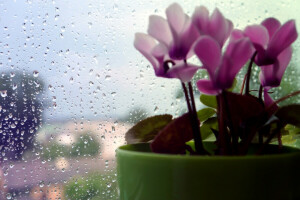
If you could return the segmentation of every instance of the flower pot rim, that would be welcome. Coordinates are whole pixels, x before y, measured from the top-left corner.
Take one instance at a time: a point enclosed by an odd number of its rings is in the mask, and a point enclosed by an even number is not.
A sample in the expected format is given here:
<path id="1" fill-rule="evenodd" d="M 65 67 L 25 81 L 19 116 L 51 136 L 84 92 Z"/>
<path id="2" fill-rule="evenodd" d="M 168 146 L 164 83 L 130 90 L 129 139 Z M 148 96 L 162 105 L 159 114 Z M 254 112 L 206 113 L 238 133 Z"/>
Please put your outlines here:
<path id="1" fill-rule="evenodd" d="M 171 154 L 162 154 L 136 150 L 138 149 L 133 149 L 133 147 L 139 147 L 147 145 L 151 145 L 148 143 L 137 143 L 135 144 L 131 144 L 123 145 L 117 148 L 116 151 L 116 155 L 118 156 L 122 155 L 139 157 L 148 158 L 164 159 L 175 160 L 179 159 L 182 160 L 237 160 L 248 160 L 269 159 L 276 159 L 280 158 L 289 157 L 300 156 L 300 149 L 295 147 L 285 146 L 283 146 L 284 149 L 290 152 L 279 153 L 260 155 L 248 155 L 244 156 L 244 155 L 240 156 L 236 155 L 232 156 L 229 155 L 225 156 L 206 156 L 208 155 L 203 156 L 193 155 L 194 156 L 189 155 Z M 275 147 L 278 145 L 274 144 L 270 144 L 267 146 L 271 147 Z M 212 144 L 214 142 L 203 142 Z"/>

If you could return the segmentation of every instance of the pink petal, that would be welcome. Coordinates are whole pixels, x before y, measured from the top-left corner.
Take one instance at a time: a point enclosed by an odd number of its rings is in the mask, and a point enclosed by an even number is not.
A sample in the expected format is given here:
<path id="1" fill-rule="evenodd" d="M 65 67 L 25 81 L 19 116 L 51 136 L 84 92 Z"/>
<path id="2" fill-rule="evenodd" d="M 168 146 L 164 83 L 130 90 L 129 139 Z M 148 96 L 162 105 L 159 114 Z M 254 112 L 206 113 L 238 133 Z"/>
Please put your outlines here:
<path id="1" fill-rule="evenodd" d="M 294 20 L 290 20 L 280 27 L 274 34 L 272 38 L 269 43 L 267 50 L 267 54 L 271 57 L 276 57 L 285 49 L 289 46 L 296 40 L 298 36 L 297 31 L 295 26 L 295 22 Z"/>
<path id="2" fill-rule="evenodd" d="M 292 57 L 292 49 L 293 48 L 289 47 L 283 51 L 278 57 L 279 67 L 280 65 L 279 69 L 276 73 L 276 77 L 279 81 L 280 82 L 288 65 L 289 64 Z"/>
<path id="3" fill-rule="evenodd" d="M 199 90 L 201 92 L 208 95 L 216 95 L 221 91 L 217 89 L 214 86 L 213 82 L 210 80 L 205 79 L 201 79 L 197 81 L 197 87 Z"/>
<path id="4" fill-rule="evenodd" d="M 169 51 L 170 58 L 180 60 L 185 59 L 188 57 L 187 55 L 191 49 L 191 47 L 199 36 L 199 34 L 196 28 L 191 22 L 191 20 L 187 20 L 187 21 L 184 28 L 183 27 L 183 32 L 181 33 L 177 39 L 178 40 L 174 39 L 174 40 L 170 46 Z"/>
<path id="5" fill-rule="evenodd" d="M 231 87 L 233 83 L 234 78 L 235 77 L 230 75 L 233 67 L 232 67 L 234 60 L 233 60 L 225 55 L 224 56 L 222 60 L 222 63 L 215 75 L 213 79 L 214 83 L 215 83 L 215 87 L 221 90 L 226 89 Z"/>
<path id="6" fill-rule="evenodd" d="M 164 61 L 167 60 L 168 60 L 168 55 L 167 57 L 168 50 L 166 46 L 164 44 L 160 43 L 153 48 L 153 49 L 151 53 L 153 57 L 155 57 L 158 63 L 158 67 L 154 68 L 155 72 L 155 75 L 161 77 L 165 77 L 166 75 L 164 67 Z"/>
<path id="7" fill-rule="evenodd" d="M 234 41 L 245 37 L 245 36 L 242 30 L 234 29 L 231 33 L 229 44 L 230 43 Z"/>
<path id="8" fill-rule="evenodd" d="M 206 33 L 208 32 L 208 28 L 209 16 L 209 12 L 206 7 L 202 6 L 198 6 L 200 7 L 196 7 L 192 17 L 193 24 L 195 25 L 201 34 Z"/>
<path id="9" fill-rule="evenodd" d="M 229 37 L 233 29 L 233 23 L 229 20 L 227 20 L 227 32 L 224 36 L 224 40 L 223 43 L 224 45 L 225 40 Z"/>
<path id="10" fill-rule="evenodd" d="M 247 62 L 254 52 L 254 49 L 249 39 L 250 38 L 243 38 L 238 40 L 237 40 L 230 43 L 229 44 L 223 57 L 221 66 L 219 67 L 217 72 L 214 78 L 216 86 L 220 89 L 227 89 L 231 87 L 233 83 L 235 77 L 240 70 Z"/>
<path id="11" fill-rule="evenodd" d="M 261 69 L 260 79 L 261 81 L 262 86 L 278 87 L 280 84 L 285 71 L 291 59 L 292 55 L 292 51 L 291 47 L 289 47 L 281 53 L 278 57 L 278 58 L 277 62 L 273 65 L 262 66 Z"/>
<path id="12" fill-rule="evenodd" d="M 224 17 L 218 9 L 216 8 L 212 14 L 210 20 L 208 27 L 209 33 L 210 37 L 211 36 L 222 46 L 229 35 L 232 29 L 232 23 L 226 19 Z"/>
<path id="13" fill-rule="evenodd" d="M 259 77 L 261 84 L 264 87 L 269 86 L 273 84 L 274 68 L 274 66 L 272 65 L 265 65 L 260 67 L 261 69 L 261 73 L 260 71 Z"/>
<path id="14" fill-rule="evenodd" d="M 154 56 L 159 62 L 163 62 L 165 57 L 168 53 L 168 49 L 164 44 L 160 43 L 158 44 L 153 48 L 151 52 L 152 56 Z"/>
<path id="15" fill-rule="evenodd" d="M 253 54 L 255 50 L 252 44 L 248 38 L 243 38 L 238 40 L 237 40 L 230 43 L 228 45 L 225 53 L 228 57 L 234 61 L 234 65 L 239 67 L 244 65 L 250 59 Z"/>
<path id="16" fill-rule="evenodd" d="M 220 64 L 221 60 L 221 50 L 220 46 L 214 39 L 209 36 L 201 36 L 194 46 L 194 51 L 204 66 L 205 70 L 206 68 L 208 72 L 212 79 L 217 68 Z"/>
<path id="17" fill-rule="evenodd" d="M 188 82 L 192 79 L 194 75 L 200 68 L 201 67 L 191 64 L 182 62 L 179 64 L 177 64 L 171 68 L 170 69 L 167 73 L 170 78 L 177 78 L 181 80 L 183 82 Z"/>
<path id="18" fill-rule="evenodd" d="M 279 21 L 277 19 L 273 18 L 268 18 L 264 20 L 261 24 L 262 25 L 268 30 L 269 38 L 272 38 L 273 34 L 278 30 L 276 29 L 279 29 L 281 25 Z"/>
<path id="19" fill-rule="evenodd" d="M 244 32 L 245 36 L 248 36 L 252 42 L 256 45 L 260 46 L 264 48 L 266 48 L 267 45 L 269 41 L 269 35 L 267 30 L 264 26 L 260 25 L 254 25 L 250 26 L 247 26 Z"/>
<path id="20" fill-rule="evenodd" d="M 166 10 L 167 19 L 169 24 L 174 38 L 176 38 L 183 29 L 186 20 L 186 16 L 183 11 L 183 10 L 179 4 L 175 3 L 171 4 Z"/>
<path id="21" fill-rule="evenodd" d="M 270 87 L 266 87 L 265 89 L 264 87 L 264 102 L 266 107 L 267 107 L 273 104 L 274 102 L 274 101 L 271 97 L 268 92 L 271 88 Z"/>
<path id="22" fill-rule="evenodd" d="M 152 14 L 149 18 L 149 22 L 148 31 L 149 35 L 150 35 L 156 39 L 160 42 L 166 44 L 164 45 L 168 46 L 172 40 L 172 35 L 167 21 L 163 18 L 159 16 L 153 15 Z"/>
<path id="23" fill-rule="evenodd" d="M 146 34 L 142 33 L 136 33 L 135 35 L 134 46 L 137 50 L 141 52 L 149 61 L 153 66 L 155 70 L 157 69 L 158 65 L 157 61 L 155 59 L 151 54 L 152 49 L 156 46 L 156 42 L 153 38 Z"/>

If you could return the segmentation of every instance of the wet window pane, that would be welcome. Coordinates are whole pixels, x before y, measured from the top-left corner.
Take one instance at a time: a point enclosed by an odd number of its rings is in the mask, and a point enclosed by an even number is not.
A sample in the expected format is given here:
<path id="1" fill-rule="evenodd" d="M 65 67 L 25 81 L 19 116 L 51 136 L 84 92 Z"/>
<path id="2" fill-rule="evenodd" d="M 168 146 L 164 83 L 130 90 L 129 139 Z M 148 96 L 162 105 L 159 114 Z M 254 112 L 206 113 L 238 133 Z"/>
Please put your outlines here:
<path id="1" fill-rule="evenodd" d="M 0 192 L 0 199 L 40 200 L 45 199 L 118 199 L 115 165 L 115 149 L 120 145 L 125 143 L 124 134 L 133 124 L 142 119 L 157 114 L 169 113 L 176 116 L 186 111 L 180 88 L 180 82 L 173 80 L 166 80 L 155 77 L 152 66 L 133 46 L 134 32 L 147 32 L 148 18 L 150 14 L 164 15 L 165 8 L 174 1 L 132 1 L 66 0 L 62 1 L 48 0 L 0 0 Z M 217 6 L 225 16 L 233 21 L 237 28 L 243 29 L 247 24 L 260 23 L 265 17 L 275 17 L 284 22 L 290 19 L 296 19 L 296 24 L 300 28 L 299 2 L 295 0 L 275 1 L 260 0 L 250 1 L 211 1 L 201 1 L 211 11 Z M 283 80 L 283 85 L 274 91 L 273 97 L 278 98 L 293 91 L 300 86 L 299 79 L 299 40 L 293 46 L 294 54 L 289 69 Z M 195 1 L 178 1 L 190 16 L 197 5 Z M 297 98 L 293 98 L 289 101 L 297 102 Z M 258 75 L 258 71 L 254 71 L 254 75 Z M 197 106 L 201 106 L 199 101 Z"/>

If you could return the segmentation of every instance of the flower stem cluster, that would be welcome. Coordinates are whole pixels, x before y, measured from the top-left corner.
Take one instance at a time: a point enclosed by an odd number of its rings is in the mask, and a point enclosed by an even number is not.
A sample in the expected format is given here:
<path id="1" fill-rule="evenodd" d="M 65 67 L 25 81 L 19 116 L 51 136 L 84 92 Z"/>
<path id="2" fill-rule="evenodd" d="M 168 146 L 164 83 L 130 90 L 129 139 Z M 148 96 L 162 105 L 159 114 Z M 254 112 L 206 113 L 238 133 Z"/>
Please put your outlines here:
<path id="1" fill-rule="evenodd" d="M 197 86 L 200 92 L 204 94 L 216 96 L 218 106 L 216 112 L 218 120 L 218 130 L 214 130 L 218 147 L 217 154 L 241 154 L 252 140 L 254 136 L 265 124 L 278 108 L 267 92 L 272 88 L 279 86 L 284 73 L 292 57 L 292 50 L 291 45 L 298 37 L 294 20 L 290 20 L 282 25 L 276 18 L 267 18 L 261 24 L 248 26 L 243 30 L 234 29 L 232 22 L 224 17 L 221 12 L 216 8 L 211 15 L 204 6 L 197 7 L 190 18 L 178 4 L 174 3 L 166 9 L 166 19 L 156 15 L 149 16 L 148 34 L 136 33 L 134 44 L 135 48 L 143 54 L 153 66 L 156 76 L 166 78 L 176 78 L 181 81 L 186 100 L 197 154 L 207 154 L 202 145 L 201 139 L 200 126 L 195 105 L 191 80 L 199 69 L 208 71 L 209 79 L 201 79 L 197 81 Z M 254 63 L 261 68 L 259 78 L 261 86 L 257 97 L 250 95 L 250 88 L 251 70 Z M 237 73 L 249 62 L 248 70 L 240 94 L 235 94 L 227 90 L 232 87 Z M 193 65 L 188 59 L 195 55 L 200 60 L 201 66 Z M 270 105 L 274 106 L 272 111 L 264 109 Z M 255 112 L 248 110 L 253 108 Z M 259 119 L 259 122 L 253 118 Z"/>

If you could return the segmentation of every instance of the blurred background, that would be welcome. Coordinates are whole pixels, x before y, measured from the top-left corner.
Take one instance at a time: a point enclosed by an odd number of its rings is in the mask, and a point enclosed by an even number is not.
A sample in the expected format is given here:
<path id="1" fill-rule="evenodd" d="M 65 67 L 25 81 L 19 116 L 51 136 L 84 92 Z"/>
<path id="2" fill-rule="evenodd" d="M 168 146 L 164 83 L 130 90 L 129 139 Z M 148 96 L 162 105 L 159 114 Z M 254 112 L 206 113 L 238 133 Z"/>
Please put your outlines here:
<path id="1" fill-rule="evenodd" d="M 165 16 L 165 8 L 174 1 L 161 1 L 157 0 L 147 1 L 128 0 L 122 1 L 84 0 L 0 0 L 0 199 L 34 200 L 65 199 L 75 200 L 118 199 L 116 176 L 115 149 L 125 143 L 124 134 L 136 122 L 151 115 L 167 113 L 177 116 L 186 111 L 185 104 L 180 88 L 180 82 L 176 80 L 167 80 L 155 77 L 152 66 L 133 46 L 134 32 L 147 32 L 148 17 L 153 14 Z M 219 8 L 225 17 L 232 20 L 236 28 L 242 29 L 248 25 L 260 22 L 267 17 L 276 17 L 283 23 L 290 19 L 295 19 L 299 31 L 300 24 L 300 2 L 296 0 L 273 1 L 265 0 L 248 0 L 223 1 L 217 0 L 203 1 L 177 0 L 189 16 L 193 13 L 195 6 L 204 5 L 212 12 L 215 7 Z M 273 90 L 272 96 L 276 99 L 300 88 L 299 71 L 300 40 L 298 39 L 293 46 L 294 52 L 292 60 L 282 82 L 282 86 Z M 294 145 L 300 143 L 294 138 L 286 138 L 287 143 Z M 299 98 L 295 97 L 284 103 L 299 102 Z M 196 77 L 205 77 L 206 73 L 200 70 Z M 203 106 L 198 99 L 199 93 L 196 97 L 198 109 Z M 252 75 L 258 77 L 259 71 L 256 67 Z M 253 80 L 251 88 L 258 88 L 258 84 Z M 238 79 L 238 85 L 242 82 L 243 70 Z"/>

